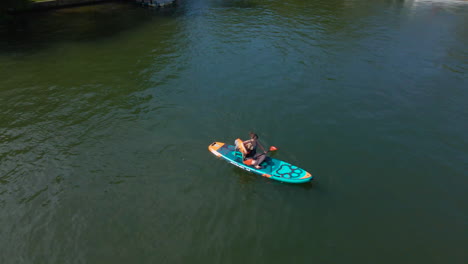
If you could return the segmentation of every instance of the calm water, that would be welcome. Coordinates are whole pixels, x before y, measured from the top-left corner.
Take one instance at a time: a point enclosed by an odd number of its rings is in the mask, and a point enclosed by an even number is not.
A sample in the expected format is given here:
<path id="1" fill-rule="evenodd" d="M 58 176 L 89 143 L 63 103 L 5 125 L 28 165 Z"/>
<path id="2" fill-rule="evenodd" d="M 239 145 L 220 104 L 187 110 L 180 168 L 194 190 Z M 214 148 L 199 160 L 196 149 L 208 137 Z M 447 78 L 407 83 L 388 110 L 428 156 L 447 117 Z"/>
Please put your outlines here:
<path id="1" fill-rule="evenodd" d="M 468 1 L 263 0 L 184 0 L 177 9 L 163 12 L 117 3 L 34 14 L 0 25 L 0 263 L 360 263 L 467 263 L 468 229 Z M 236 137 L 246 138 L 250 130 L 258 132 L 264 145 L 276 145 L 280 150 L 273 156 L 305 168 L 315 176 L 313 184 L 297 185 L 282 184 L 243 171 L 211 155 L 206 148 L 213 141 L 233 142 Z"/>

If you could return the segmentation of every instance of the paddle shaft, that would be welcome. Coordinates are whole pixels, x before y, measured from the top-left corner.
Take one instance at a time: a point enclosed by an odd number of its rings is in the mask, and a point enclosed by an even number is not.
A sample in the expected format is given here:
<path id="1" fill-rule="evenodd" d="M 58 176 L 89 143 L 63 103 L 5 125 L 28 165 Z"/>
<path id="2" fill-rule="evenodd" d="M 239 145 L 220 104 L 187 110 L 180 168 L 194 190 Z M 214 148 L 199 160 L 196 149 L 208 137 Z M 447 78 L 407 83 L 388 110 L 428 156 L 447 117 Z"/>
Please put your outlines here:
<path id="1" fill-rule="evenodd" d="M 266 152 L 264 148 L 260 143 L 259 141 L 258 144 L 261 148 L 262 148 L 264 152 L 258 155 L 257 158 L 261 156 L 261 155 L 265 155 L 269 152 L 278 150 L 277 149 L 277 148 L 273 146 L 270 146 L 269 150 L 267 151 Z"/>

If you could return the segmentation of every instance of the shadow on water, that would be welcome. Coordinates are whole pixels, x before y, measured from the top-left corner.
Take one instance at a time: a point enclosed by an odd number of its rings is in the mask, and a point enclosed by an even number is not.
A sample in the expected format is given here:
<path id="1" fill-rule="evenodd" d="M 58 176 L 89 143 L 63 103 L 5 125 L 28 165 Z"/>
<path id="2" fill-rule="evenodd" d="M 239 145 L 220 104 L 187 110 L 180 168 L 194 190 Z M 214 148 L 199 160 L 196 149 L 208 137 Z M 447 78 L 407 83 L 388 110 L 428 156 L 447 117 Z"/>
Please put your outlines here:
<path id="1" fill-rule="evenodd" d="M 135 29 L 155 20 L 177 15 L 177 8 L 172 8 L 164 9 L 164 11 L 151 8 L 145 8 L 134 3 L 124 2 L 106 2 L 98 4 L 80 6 L 37 12 L 32 12 L 16 14 L 9 17 L 9 19 L 0 20 L 0 51 L 5 53 L 22 51 L 31 52 L 37 51 L 38 49 L 50 47 L 57 43 L 71 41 L 75 42 L 98 41 L 115 36 L 125 31 Z"/>
<path id="2" fill-rule="evenodd" d="M 251 0 L 224 0 L 217 4 L 222 7 L 239 8 L 257 8 L 261 6 L 261 4 L 259 1 Z"/>
<path id="3" fill-rule="evenodd" d="M 29 6 L 32 2 L 32 0 L 2 0 L 0 3 L 0 20 L 2 17 L 6 17 L 6 13 L 12 10 L 19 9 L 21 9 Z"/>
<path id="4" fill-rule="evenodd" d="M 143 8 L 135 4 L 107 3 L 102 5 L 82 6 L 51 11 L 18 15 L 14 21 L 0 25 L 0 98 L 0 137 L 1 141 L 0 170 L 5 172 L 0 181 L 9 190 L 21 189 L 16 196 L 20 200 L 33 202 L 29 197 L 35 198 L 37 193 L 56 181 L 57 175 L 67 181 L 76 156 L 85 145 L 99 145 L 103 138 L 111 138 L 116 130 L 127 131 L 130 125 L 156 115 L 160 118 L 152 123 L 159 126 L 171 112 L 171 102 L 165 99 L 172 92 L 165 84 L 176 77 L 180 68 L 177 62 L 176 50 L 182 46 L 178 40 L 179 29 L 172 20 L 170 12 L 160 13 L 153 9 Z M 53 197 L 56 189 L 50 187 L 40 194 L 39 200 Z M 60 167 L 55 173 L 49 173 L 50 168 Z M 90 179 L 77 177 L 78 181 Z M 56 184 L 59 189 L 64 184 Z M 100 159 L 96 155 L 91 159 Z M 125 131 L 120 136 L 125 137 Z"/>

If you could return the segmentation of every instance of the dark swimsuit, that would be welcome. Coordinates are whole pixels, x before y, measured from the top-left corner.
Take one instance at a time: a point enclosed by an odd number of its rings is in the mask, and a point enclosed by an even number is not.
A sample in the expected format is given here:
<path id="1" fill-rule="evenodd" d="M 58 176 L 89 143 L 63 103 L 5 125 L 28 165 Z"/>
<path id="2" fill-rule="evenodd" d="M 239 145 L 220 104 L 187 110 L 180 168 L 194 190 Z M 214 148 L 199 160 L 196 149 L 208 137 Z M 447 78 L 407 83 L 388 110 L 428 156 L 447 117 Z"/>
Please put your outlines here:
<path id="1" fill-rule="evenodd" d="M 254 158 L 256 155 L 256 147 L 254 147 L 252 143 L 251 144 L 250 140 L 248 141 L 243 142 L 246 143 L 246 148 L 248 152 L 245 157 L 248 158 Z"/>

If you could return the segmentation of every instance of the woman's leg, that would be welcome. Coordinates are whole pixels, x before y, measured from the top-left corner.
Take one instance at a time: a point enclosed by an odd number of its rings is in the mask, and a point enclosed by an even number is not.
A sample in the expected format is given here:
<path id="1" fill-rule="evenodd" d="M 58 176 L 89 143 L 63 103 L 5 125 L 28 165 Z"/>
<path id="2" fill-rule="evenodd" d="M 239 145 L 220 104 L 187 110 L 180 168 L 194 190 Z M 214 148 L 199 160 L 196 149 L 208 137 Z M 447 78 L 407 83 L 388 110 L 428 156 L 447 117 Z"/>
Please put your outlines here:
<path id="1" fill-rule="evenodd" d="M 265 154 L 257 154 L 256 156 L 255 154 L 253 165 L 257 166 L 255 167 L 260 166 L 261 163 L 265 160 L 266 156 Z"/>

